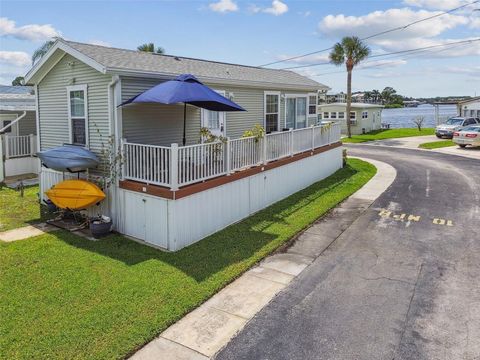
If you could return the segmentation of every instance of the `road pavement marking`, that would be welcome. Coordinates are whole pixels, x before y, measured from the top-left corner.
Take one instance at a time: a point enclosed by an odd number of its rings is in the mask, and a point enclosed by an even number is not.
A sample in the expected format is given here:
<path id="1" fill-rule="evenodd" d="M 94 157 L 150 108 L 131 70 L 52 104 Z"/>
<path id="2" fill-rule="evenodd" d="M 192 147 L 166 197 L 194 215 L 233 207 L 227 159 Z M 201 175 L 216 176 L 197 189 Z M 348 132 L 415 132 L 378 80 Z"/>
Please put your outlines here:
<path id="1" fill-rule="evenodd" d="M 404 213 L 396 214 L 389 210 L 385 209 L 381 209 L 378 215 L 383 218 L 402 222 L 407 221 L 407 226 L 409 226 L 410 222 L 419 222 L 423 218 L 419 215 L 410 214 Z M 432 223 L 436 225 L 446 226 L 453 227 L 454 225 L 452 220 L 445 219 L 441 218 L 433 218 Z"/>

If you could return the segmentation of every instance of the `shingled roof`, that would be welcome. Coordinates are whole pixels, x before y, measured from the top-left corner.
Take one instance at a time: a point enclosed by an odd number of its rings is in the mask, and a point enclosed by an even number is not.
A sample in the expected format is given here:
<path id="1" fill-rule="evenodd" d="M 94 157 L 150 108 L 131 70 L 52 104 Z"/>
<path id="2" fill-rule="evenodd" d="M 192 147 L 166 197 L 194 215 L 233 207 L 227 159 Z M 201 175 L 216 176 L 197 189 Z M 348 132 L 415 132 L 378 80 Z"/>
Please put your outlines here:
<path id="1" fill-rule="evenodd" d="M 249 66 L 170 55 L 166 55 L 95 45 L 63 40 L 57 40 L 56 47 L 64 51 L 76 54 L 100 66 L 102 72 L 109 73 L 131 74 L 137 76 L 159 75 L 172 76 L 185 73 L 190 73 L 205 81 L 213 83 L 217 82 L 222 83 L 243 84 L 252 83 L 282 87 L 286 86 L 301 89 L 325 89 L 329 87 L 292 71 Z M 32 73 L 38 71 L 35 66 L 26 77 L 30 79 Z"/>

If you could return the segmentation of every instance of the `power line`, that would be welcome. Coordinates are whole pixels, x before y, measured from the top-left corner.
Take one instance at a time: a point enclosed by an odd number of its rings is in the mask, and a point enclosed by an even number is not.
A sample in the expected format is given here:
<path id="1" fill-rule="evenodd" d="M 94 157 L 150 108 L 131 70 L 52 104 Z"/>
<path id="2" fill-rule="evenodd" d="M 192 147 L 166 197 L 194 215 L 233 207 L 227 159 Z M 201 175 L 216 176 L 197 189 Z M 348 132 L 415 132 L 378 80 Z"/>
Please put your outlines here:
<path id="1" fill-rule="evenodd" d="M 407 58 L 414 57 L 420 55 L 415 53 L 416 54 L 407 54 L 400 59 L 398 59 L 391 61 L 374 65 L 361 67 L 358 67 L 356 71 L 364 70 L 368 70 L 373 68 L 380 67 L 388 65 L 397 63 L 399 61 L 403 61 Z M 320 76 L 334 74 L 342 73 L 346 73 L 346 70 L 342 70 L 340 71 L 336 71 L 316 74 L 308 75 L 311 76 Z M 374 63 L 377 61 L 367 61 L 363 63 L 362 64 L 362 65 Z M 434 52 L 435 53 L 436 53 L 448 50 L 449 49 L 441 49 Z M 458 45 L 458 43 L 456 46 L 452 46 L 452 48 L 459 47 L 459 46 L 463 46 L 466 44 L 462 44 Z M 480 37 L 479 39 L 473 40 L 476 41 L 480 41 Z M 429 54 L 433 53 L 429 51 L 428 54 Z"/>
<path id="2" fill-rule="evenodd" d="M 423 47 L 399 51 L 387 53 L 374 55 L 373 55 L 368 58 L 374 58 L 405 53 L 413 52 L 418 51 L 422 51 L 438 47 L 442 47 L 447 46 L 458 44 L 463 44 L 463 43 L 467 44 L 480 40 L 480 37 L 475 39 L 464 40 L 460 41 L 434 45 Z M 284 70 L 296 69 L 301 68 L 317 66 L 324 65 L 331 65 L 331 62 L 322 62 L 318 63 L 303 65 L 294 66 L 290 67 L 282 68 Z"/>
<path id="3" fill-rule="evenodd" d="M 477 0 L 470 3 L 465 4 L 461 6 L 454 8 L 438 14 L 415 21 L 402 26 L 397 27 L 377 33 L 361 39 L 362 40 L 366 40 L 382 35 L 392 32 L 405 29 L 413 25 L 439 17 L 461 9 L 463 8 L 480 2 L 480 0 Z M 269 66 L 275 64 L 293 60 L 320 53 L 333 49 L 333 46 L 327 48 L 312 52 L 301 55 L 295 56 L 280 60 L 261 65 L 258 66 L 262 67 Z"/>

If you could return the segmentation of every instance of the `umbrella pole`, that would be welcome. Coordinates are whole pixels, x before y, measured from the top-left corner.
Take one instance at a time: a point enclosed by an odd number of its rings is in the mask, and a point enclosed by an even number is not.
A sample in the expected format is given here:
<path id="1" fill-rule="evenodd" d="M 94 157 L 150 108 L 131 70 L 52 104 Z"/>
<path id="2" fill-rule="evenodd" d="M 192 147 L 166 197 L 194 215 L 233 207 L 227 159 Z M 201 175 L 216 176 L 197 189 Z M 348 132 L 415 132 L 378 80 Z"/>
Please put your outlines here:
<path id="1" fill-rule="evenodd" d="M 183 133 L 183 146 L 187 145 L 186 144 L 186 103 L 184 103 L 184 116 Z"/>

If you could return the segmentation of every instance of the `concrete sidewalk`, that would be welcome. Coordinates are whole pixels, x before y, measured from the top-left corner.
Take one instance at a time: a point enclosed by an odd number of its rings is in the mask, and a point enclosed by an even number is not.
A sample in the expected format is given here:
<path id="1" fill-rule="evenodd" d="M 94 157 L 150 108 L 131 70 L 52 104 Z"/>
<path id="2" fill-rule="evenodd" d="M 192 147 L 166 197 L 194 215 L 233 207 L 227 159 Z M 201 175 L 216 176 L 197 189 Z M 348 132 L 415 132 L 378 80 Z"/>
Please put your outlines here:
<path id="1" fill-rule="evenodd" d="M 395 169 L 389 165 L 375 160 L 365 159 L 377 167 L 377 173 L 371 181 L 332 211 L 298 236 L 293 245 L 284 253 L 278 253 L 266 258 L 257 266 L 249 270 L 202 305 L 171 326 L 130 358 L 136 360 L 203 360 L 210 359 L 221 349 L 266 305 L 341 235 L 391 184 L 397 175 Z"/>

